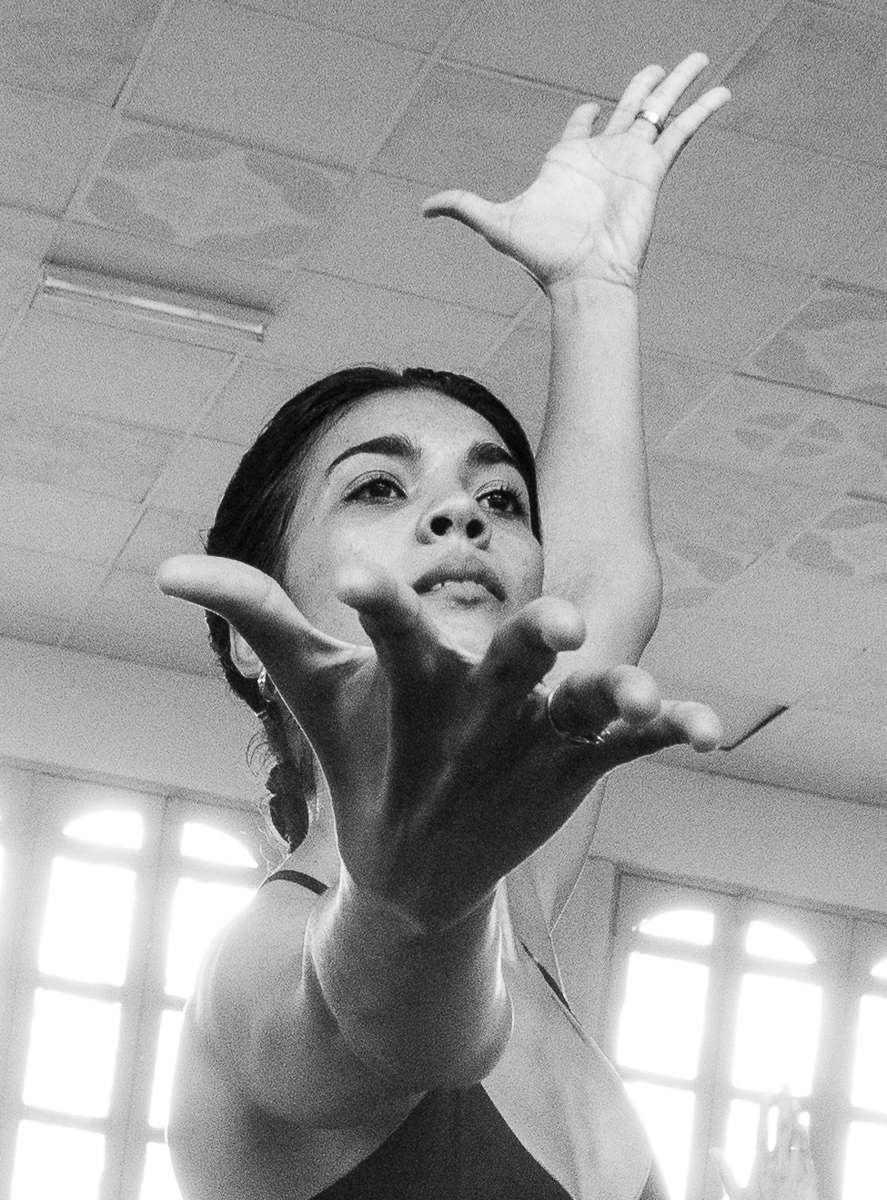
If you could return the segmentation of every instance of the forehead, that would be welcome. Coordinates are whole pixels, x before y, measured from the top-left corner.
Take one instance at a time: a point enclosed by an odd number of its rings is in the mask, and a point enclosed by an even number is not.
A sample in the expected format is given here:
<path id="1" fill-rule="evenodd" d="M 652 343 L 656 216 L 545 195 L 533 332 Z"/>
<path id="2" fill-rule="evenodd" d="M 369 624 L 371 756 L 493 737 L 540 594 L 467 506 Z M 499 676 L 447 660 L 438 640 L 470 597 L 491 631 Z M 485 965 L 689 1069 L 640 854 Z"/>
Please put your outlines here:
<path id="1" fill-rule="evenodd" d="M 466 449 L 476 442 L 485 441 L 504 446 L 502 437 L 485 418 L 451 397 L 435 391 L 421 388 L 377 392 L 363 398 L 342 413 L 316 443 L 312 457 L 317 464 L 358 443 L 387 434 L 400 434 L 408 437 L 420 446 L 429 443 L 440 443 L 457 450 Z"/>

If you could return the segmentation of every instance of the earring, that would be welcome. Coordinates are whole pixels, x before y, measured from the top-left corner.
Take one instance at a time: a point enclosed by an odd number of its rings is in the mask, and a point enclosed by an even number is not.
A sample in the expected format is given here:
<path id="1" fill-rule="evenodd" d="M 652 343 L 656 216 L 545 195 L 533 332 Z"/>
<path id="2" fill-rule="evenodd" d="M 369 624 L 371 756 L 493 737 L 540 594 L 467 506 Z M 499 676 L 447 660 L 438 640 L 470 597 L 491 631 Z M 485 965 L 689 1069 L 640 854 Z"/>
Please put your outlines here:
<path id="1" fill-rule="evenodd" d="M 275 700 L 277 696 L 277 691 L 273 682 L 269 677 L 265 668 L 263 666 L 257 678 L 257 684 L 260 695 L 265 704 L 269 704 Z"/>

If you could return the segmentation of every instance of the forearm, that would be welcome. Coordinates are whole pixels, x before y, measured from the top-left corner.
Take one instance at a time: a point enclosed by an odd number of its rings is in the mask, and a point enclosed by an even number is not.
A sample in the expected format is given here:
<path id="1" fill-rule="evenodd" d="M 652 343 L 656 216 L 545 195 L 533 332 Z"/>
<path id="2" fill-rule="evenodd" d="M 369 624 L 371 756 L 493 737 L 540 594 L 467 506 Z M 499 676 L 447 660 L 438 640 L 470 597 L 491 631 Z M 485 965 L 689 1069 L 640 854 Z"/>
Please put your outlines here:
<path id="1" fill-rule="evenodd" d="M 607 645 L 611 661 L 628 660 L 640 654 L 658 619 L 660 592 L 659 568 L 652 535 L 641 401 L 637 295 L 627 286 L 586 281 L 554 284 L 548 290 L 551 309 L 551 365 L 548 404 L 537 458 L 546 552 L 546 590 L 572 599 L 597 621 L 607 623 L 595 631 Z"/>
<path id="2" fill-rule="evenodd" d="M 419 1091 L 435 1086 L 463 1086 L 477 1081 L 490 1071 L 506 1047 L 511 1027 L 511 1009 L 501 972 L 499 927 L 492 899 L 446 930 L 423 930 L 394 905 L 356 885 L 344 870 L 339 886 L 318 904 L 308 929 L 304 968 L 306 981 L 313 978 L 349 1049 L 379 1077 L 406 1091 Z"/>

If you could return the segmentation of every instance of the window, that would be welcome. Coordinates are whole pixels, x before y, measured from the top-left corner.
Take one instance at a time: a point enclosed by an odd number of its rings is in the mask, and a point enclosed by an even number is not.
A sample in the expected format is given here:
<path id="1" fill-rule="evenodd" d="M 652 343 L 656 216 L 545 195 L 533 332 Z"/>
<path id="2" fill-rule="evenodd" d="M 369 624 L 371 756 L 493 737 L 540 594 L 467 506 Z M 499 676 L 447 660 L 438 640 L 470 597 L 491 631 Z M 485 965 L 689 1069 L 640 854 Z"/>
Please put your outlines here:
<path id="1" fill-rule="evenodd" d="M 27 1200 L 58 1195 L 70 1200 L 178 1200 L 164 1139 L 172 1076 L 185 1001 L 193 986 L 197 966 L 208 940 L 248 902 L 267 870 L 262 817 L 250 812 L 0 768 L 0 1200 Z"/>
<path id="2" fill-rule="evenodd" d="M 760 1101 L 787 1088 L 800 1100 L 824 1194 L 844 1200 L 870 1200 L 883 1193 L 887 1169 L 887 925 L 860 916 L 829 913 L 624 874 L 620 879 L 607 1046 L 648 1131 L 673 1200 L 721 1200 L 723 1192 L 707 1153 L 711 1146 L 723 1147 L 741 1183 L 746 1181 L 753 1157 Z"/>

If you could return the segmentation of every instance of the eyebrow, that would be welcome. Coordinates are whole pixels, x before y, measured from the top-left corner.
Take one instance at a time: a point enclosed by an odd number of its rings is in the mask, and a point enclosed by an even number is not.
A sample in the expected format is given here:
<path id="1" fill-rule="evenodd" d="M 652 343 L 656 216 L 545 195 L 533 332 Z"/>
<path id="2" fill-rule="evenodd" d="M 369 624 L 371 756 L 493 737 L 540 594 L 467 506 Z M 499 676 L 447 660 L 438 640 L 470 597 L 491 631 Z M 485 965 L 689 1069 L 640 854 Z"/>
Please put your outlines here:
<path id="1" fill-rule="evenodd" d="M 421 458 L 421 450 L 413 440 L 402 434 L 391 434 L 376 437 L 350 447 L 337 456 L 326 469 L 326 476 L 330 475 L 336 466 L 350 457 L 359 454 L 377 454 L 415 462 Z M 487 441 L 478 441 L 471 446 L 466 457 L 469 467 L 493 466 L 503 463 L 512 467 L 522 475 L 519 465 L 512 454 L 504 447 L 496 443 Z"/>

